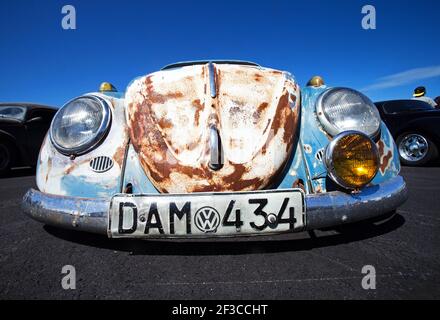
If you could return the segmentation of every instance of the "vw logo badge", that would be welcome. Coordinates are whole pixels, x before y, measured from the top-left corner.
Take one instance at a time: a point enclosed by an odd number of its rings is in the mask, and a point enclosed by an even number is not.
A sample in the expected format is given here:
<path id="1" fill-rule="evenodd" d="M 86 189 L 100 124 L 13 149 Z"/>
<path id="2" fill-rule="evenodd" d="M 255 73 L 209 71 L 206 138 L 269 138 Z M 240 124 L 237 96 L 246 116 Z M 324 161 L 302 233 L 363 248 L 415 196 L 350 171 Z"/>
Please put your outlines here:
<path id="1" fill-rule="evenodd" d="M 220 216 L 216 209 L 215 209 L 211 207 L 207 206 L 199 209 L 196 213 L 194 218 L 195 222 L 195 224 L 200 231 L 207 233 L 215 233 L 220 223 Z"/>

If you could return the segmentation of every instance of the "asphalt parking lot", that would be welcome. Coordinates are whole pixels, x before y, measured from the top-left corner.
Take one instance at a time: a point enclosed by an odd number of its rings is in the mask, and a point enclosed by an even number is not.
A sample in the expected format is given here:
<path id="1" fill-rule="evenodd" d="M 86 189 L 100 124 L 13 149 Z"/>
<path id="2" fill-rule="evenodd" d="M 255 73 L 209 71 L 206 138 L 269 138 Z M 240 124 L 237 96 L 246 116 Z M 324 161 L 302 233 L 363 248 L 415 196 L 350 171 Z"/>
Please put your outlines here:
<path id="1" fill-rule="evenodd" d="M 425 168 L 403 168 L 402 173 L 409 187 L 410 198 L 394 217 L 375 225 L 354 227 L 341 230 L 318 231 L 314 236 L 307 233 L 270 237 L 238 240 L 206 241 L 144 241 L 110 240 L 105 237 L 58 229 L 42 225 L 29 219 L 20 210 L 21 198 L 27 189 L 36 185 L 31 170 L 15 170 L 11 176 L 0 180 L 0 299 L 22 298 L 27 299 L 95 299 L 277 299 L 377 299 L 440 298 L 440 167 Z M 61 285 L 63 265 L 75 266 L 77 281 L 75 290 L 64 290 Z M 371 264 L 376 270 L 376 290 L 362 289 L 362 268 Z"/>

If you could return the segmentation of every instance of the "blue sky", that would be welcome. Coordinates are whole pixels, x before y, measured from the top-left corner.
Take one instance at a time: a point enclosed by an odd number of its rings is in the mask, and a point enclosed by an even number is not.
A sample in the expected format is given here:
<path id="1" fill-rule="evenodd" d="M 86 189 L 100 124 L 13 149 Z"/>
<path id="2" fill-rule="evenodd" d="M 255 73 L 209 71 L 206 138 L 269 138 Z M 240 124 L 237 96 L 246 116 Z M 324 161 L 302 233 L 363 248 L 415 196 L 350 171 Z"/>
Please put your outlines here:
<path id="1" fill-rule="evenodd" d="M 96 91 L 100 82 L 109 81 L 122 90 L 135 77 L 155 71 L 167 64 L 177 61 L 199 59 L 238 59 L 255 61 L 261 65 L 291 71 L 302 87 L 312 75 L 321 74 L 330 86 L 345 86 L 361 89 L 374 100 L 410 97 L 415 86 L 426 85 L 430 97 L 440 96 L 440 54 L 439 29 L 440 1 L 366 1 L 349 0 L 331 1 L 282 1 L 232 0 L 202 1 L 118 1 L 114 0 L 62 1 L 0 0 L 0 101 L 30 101 L 61 106 L 67 100 L 86 92 Z M 63 30 L 61 26 L 62 15 L 61 8 L 67 4 L 75 5 L 77 17 L 77 30 Z M 362 30 L 362 5 L 374 4 L 377 15 L 377 30 Z"/>

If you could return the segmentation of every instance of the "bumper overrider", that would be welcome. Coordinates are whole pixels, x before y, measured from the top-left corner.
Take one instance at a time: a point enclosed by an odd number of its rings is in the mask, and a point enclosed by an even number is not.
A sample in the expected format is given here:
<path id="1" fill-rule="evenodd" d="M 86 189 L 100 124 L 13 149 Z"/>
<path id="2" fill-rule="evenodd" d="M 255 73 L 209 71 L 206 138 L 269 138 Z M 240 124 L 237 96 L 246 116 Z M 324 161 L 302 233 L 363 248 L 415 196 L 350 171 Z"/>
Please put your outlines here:
<path id="1" fill-rule="evenodd" d="M 304 223 L 300 230 L 296 229 L 293 231 L 301 231 L 331 227 L 347 223 L 352 223 L 380 216 L 394 210 L 406 201 L 407 197 L 406 185 L 402 176 L 397 176 L 383 183 L 363 188 L 360 193 L 347 193 L 336 191 L 319 194 L 309 194 L 304 196 Z M 23 198 L 22 207 L 23 211 L 32 218 L 48 225 L 112 236 L 109 226 L 111 223 L 109 218 L 111 207 L 112 199 L 100 198 L 83 198 L 53 195 L 40 192 L 34 189 L 30 189 Z M 235 228 L 231 228 L 221 234 L 209 233 L 199 235 L 203 237 L 224 236 L 235 236 L 240 235 Z M 161 197 L 161 202 L 174 195 L 150 195 L 151 199 Z M 281 233 L 275 227 L 263 234 L 274 233 Z M 177 237 L 174 235 L 158 234 L 163 237 Z M 197 194 L 188 194 L 187 198 L 197 197 Z M 197 236 L 186 233 L 185 237 Z M 259 233 L 246 232 L 250 235 L 254 235 Z"/>

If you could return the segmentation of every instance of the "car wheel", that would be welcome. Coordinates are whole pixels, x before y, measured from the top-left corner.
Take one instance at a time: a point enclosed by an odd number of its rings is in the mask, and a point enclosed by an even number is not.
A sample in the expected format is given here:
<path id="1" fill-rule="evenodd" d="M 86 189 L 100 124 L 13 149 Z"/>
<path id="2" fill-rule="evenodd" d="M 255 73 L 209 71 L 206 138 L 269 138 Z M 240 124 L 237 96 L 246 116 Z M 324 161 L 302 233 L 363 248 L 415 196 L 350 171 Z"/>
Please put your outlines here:
<path id="1" fill-rule="evenodd" d="M 402 164 L 406 165 L 415 166 L 421 166 L 426 164 L 437 156 L 437 149 L 435 145 L 426 135 L 418 133 L 406 133 L 399 136 L 396 142 L 398 147 L 399 155 Z"/>
<path id="2" fill-rule="evenodd" d="M 13 161 L 13 152 L 10 147 L 6 144 L 2 142 L 0 142 L 0 175 L 2 175 L 8 172 L 9 171 Z"/>

